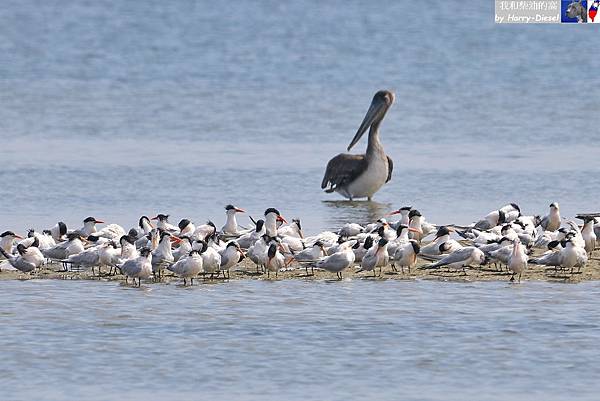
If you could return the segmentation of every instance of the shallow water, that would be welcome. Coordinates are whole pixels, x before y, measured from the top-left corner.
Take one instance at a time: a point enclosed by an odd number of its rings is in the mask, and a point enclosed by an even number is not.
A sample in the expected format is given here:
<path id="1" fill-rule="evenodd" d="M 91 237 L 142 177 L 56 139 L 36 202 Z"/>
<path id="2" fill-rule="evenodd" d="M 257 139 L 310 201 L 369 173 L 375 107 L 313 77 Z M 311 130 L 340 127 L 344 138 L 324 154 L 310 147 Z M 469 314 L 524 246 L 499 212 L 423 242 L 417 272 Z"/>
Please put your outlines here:
<path id="1" fill-rule="evenodd" d="M 162 399 L 167 398 L 293 400 L 320 399 L 495 400 L 564 399 L 595 400 L 600 389 L 599 351 L 600 283 L 590 282 L 573 285 L 533 282 L 511 285 L 504 282 L 452 283 L 432 281 L 390 281 L 346 280 L 342 282 L 246 280 L 184 288 L 174 285 L 144 285 L 140 289 L 92 281 L 34 280 L 26 281 L 0 281 L 3 302 L 0 308 L 0 347 L 3 359 L 0 381 L 4 400 L 47 399 Z"/>
<path id="2" fill-rule="evenodd" d="M 507 202 L 520 202 L 525 213 L 545 213 L 551 200 L 560 202 L 565 215 L 597 209 L 600 135 L 594 122 L 594 107 L 600 102 L 598 57 L 578 57 L 569 50 L 578 42 L 583 49 L 597 26 L 495 26 L 491 2 L 444 1 L 432 8 L 416 7 L 410 2 L 382 2 L 377 8 L 355 1 L 226 2 L 156 1 L 135 2 L 106 0 L 64 2 L 20 0 L 0 4 L 0 108 L 2 225 L 20 231 L 28 227 L 45 228 L 62 219 L 75 228 L 88 214 L 133 227 L 141 214 L 171 213 L 174 223 L 182 218 L 223 220 L 223 206 L 231 202 L 249 210 L 256 219 L 268 207 L 277 206 L 286 217 L 301 217 L 308 232 L 336 227 L 349 220 L 364 221 L 407 203 L 419 208 L 430 221 L 468 223 Z M 382 124 L 382 139 L 395 164 L 395 178 L 376 195 L 379 206 L 332 203 L 340 196 L 323 194 L 319 187 L 326 162 L 346 147 L 362 119 L 374 92 L 382 87 L 396 91 L 397 101 Z M 364 151 L 364 139 L 354 151 Z"/>

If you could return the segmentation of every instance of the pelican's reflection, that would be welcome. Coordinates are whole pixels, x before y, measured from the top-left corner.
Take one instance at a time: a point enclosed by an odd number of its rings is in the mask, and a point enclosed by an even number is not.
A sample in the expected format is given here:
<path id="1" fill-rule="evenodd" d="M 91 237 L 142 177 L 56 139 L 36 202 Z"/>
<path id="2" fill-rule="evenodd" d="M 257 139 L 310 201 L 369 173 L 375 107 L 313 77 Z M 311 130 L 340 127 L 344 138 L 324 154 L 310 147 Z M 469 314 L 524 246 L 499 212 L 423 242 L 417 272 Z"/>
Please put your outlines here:
<path id="1" fill-rule="evenodd" d="M 351 222 L 357 223 L 363 225 L 373 222 L 384 216 L 391 211 L 391 204 L 387 203 L 381 203 L 370 201 L 356 201 L 338 200 L 336 201 L 325 201 L 321 202 L 327 207 L 326 220 L 325 222 L 328 229 L 335 230 L 339 229 L 343 224 Z"/>

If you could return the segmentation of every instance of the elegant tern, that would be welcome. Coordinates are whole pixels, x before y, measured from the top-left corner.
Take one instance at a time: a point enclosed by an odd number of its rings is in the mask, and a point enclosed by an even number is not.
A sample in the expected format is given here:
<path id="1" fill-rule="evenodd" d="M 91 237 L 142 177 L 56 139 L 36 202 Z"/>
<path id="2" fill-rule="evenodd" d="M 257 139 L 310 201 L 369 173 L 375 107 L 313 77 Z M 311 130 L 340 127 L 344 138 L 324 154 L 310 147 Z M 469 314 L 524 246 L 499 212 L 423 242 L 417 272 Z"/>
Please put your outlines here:
<path id="1" fill-rule="evenodd" d="M 193 285 L 193 279 L 202 271 L 203 267 L 203 259 L 199 250 L 191 250 L 188 255 L 186 255 L 181 258 L 173 264 L 166 268 L 184 279 L 184 286 L 187 285 L 187 279 L 190 278 L 190 284 Z"/>
<path id="2" fill-rule="evenodd" d="M 138 278 L 138 288 L 141 284 L 141 279 L 147 279 L 151 276 L 153 272 L 152 261 L 152 251 L 148 248 L 142 248 L 140 251 L 140 256 L 134 259 L 127 260 L 119 267 L 120 269 L 126 277 L 126 284 L 129 277 L 133 278 L 134 286 L 135 284 L 135 279 Z"/>

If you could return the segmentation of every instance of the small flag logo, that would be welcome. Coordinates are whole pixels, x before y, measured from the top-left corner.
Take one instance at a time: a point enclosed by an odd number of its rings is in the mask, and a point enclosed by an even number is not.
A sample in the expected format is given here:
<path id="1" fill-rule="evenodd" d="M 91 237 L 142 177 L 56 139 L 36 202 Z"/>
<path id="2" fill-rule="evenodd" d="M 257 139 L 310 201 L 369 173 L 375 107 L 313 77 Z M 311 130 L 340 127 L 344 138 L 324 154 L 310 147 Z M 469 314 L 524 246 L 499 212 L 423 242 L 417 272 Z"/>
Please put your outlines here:
<path id="1" fill-rule="evenodd" d="M 596 18 L 599 6 L 600 6 L 600 2 L 599 0 L 595 0 L 593 1 L 589 1 L 588 18 L 588 22 L 593 23 L 599 23 L 600 21 L 600 17 Z"/>

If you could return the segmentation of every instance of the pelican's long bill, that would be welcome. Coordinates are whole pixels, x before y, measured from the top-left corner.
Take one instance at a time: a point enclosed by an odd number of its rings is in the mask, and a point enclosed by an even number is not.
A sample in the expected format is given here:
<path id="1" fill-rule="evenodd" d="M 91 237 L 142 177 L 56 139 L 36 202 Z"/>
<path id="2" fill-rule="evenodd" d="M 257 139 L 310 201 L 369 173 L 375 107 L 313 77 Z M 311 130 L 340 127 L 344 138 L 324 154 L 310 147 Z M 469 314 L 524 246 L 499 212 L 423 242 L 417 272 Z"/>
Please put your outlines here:
<path id="1" fill-rule="evenodd" d="M 349 152 L 353 146 L 357 143 L 366 131 L 373 123 L 382 119 L 384 113 L 388 106 L 385 101 L 381 98 L 376 96 L 373 100 L 358 130 L 347 149 Z"/>

